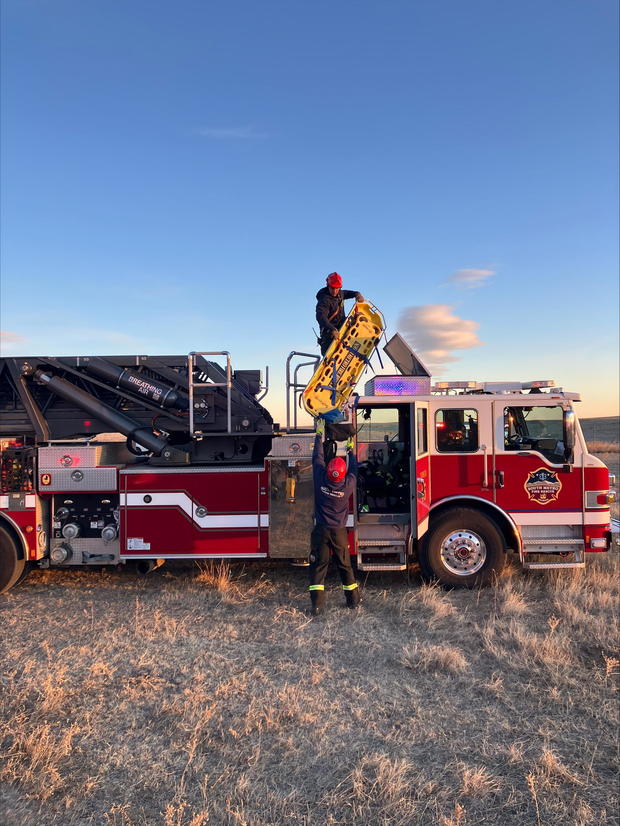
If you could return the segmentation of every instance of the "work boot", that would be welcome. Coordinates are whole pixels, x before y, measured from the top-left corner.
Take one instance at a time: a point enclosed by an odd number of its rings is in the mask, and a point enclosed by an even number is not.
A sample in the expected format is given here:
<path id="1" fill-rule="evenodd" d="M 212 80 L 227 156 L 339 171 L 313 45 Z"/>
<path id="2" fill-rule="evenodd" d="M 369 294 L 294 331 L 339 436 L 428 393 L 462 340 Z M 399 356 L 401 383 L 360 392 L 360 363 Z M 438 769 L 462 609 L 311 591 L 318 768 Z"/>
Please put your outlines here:
<path id="1" fill-rule="evenodd" d="M 355 609 L 359 607 L 361 600 L 359 587 L 357 587 L 352 590 L 345 590 L 346 604 L 347 608 L 351 609 Z"/>
<path id="2" fill-rule="evenodd" d="M 311 608 L 310 610 L 311 616 L 316 616 L 320 615 L 323 611 L 325 603 L 325 596 L 324 591 L 311 591 Z"/>

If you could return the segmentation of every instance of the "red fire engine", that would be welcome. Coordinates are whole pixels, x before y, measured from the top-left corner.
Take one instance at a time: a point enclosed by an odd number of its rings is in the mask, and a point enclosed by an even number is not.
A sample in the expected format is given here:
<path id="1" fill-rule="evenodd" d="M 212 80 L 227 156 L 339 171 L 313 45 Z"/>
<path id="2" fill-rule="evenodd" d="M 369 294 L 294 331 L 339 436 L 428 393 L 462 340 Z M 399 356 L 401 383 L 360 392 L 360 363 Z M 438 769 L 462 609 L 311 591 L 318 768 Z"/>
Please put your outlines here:
<path id="1" fill-rule="evenodd" d="M 0 592 L 10 589 L 34 567 L 102 566 L 134 562 L 142 571 L 168 559 L 297 560 L 306 558 L 313 511 L 311 455 L 315 432 L 297 423 L 298 400 L 305 386 L 302 373 L 319 362 L 317 355 L 291 352 L 286 367 L 287 423 L 282 429 L 259 402 L 266 392 L 259 370 L 233 370 L 228 352 L 153 357 L 0 358 Z M 579 396 L 554 387 L 552 382 L 509 383 L 443 382 L 433 385 L 426 369 L 397 333 L 384 349 L 396 366 L 395 375 L 374 375 L 360 395 L 353 394 L 344 414 L 354 428 L 360 468 L 357 495 L 350 514 L 350 549 L 360 571 L 405 571 L 416 558 L 425 574 L 449 586 L 471 586 L 491 582 L 503 567 L 507 551 L 516 555 L 526 569 L 584 567 L 585 553 L 608 551 L 611 541 L 609 504 L 615 499 L 607 466 L 589 453 L 574 408 Z"/>

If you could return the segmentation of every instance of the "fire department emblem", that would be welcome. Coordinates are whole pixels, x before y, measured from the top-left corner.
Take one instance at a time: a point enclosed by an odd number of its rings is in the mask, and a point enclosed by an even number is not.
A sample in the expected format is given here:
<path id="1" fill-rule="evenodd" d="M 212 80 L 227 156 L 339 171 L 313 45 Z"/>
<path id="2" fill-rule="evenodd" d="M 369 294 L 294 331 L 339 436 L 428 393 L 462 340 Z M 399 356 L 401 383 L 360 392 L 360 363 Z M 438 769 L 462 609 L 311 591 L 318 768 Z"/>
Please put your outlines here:
<path id="1" fill-rule="evenodd" d="M 546 505 L 553 501 L 557 500 L 562 487 L 557 472 L 544 468 L 540 468 L 528 474 L 524 487 L 530 500 L 542 505 Z"/>

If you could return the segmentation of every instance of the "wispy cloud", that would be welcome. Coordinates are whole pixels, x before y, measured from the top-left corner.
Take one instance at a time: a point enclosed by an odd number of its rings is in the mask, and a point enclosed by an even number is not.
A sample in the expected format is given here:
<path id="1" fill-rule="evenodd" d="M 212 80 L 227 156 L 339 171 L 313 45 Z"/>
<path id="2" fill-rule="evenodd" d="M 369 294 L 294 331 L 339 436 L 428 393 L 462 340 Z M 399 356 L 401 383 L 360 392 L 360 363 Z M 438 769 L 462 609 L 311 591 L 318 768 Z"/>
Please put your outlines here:
<path id="1" fill-rule="evenodd" d="M 8 331 L 0 331 L 0 340 L 4 343 L 22 343 L 26 341 L 24 337 L 16 333 Z"/>
<path id="2" fill-rule="evenodd" d="M 4 353 L 13 352 L 22 344 L 26 343 L 27 339 L 21 335 L 10 331 L 0 330 L 0 356 Z"/>
<path id="3" fill-rule="evenodd" d="M 448 279 L 447 284 L 455 284 L 463 289 L 474 289 L 483 286 L 491 277 L 495 275 L 495 271 L 490 269 L 480 269 L 472 268 L 470 269 L 459 269 Z"/>
<path id="4" fill-rule="evenodd" d="M 463 319 L 455 314 L 453 306 L 444 304 L 433 304 L 407 307 L 400 314 L 398 326 L 403 335 L 429 366 L 440 368 L 448 363 L 459 360 L 459 356 L 454 355 L 454 351 L 475 348 L 483 345 L 477 335 L 479 322 Z"/>
<path id="5" fill-rule="evenodd" d="M 12 332 L 0 331 L 0 354 L 5 355 L 13 354 L 23 355 L 26 351 L 43 355 L 54 355 L 97 354 L 104 355 L 157 352 L 160 346 L 157 339 L 152 337 L 153 331 L 143 327 L 132 335 L 112 329 L 103 329 L 88 327 L 73 327 L 44 320 L 33 322 L 31 333 L 28 338 Z"/>
<path id="6" fill-rule="evenodd" d="M 235 140 L 250 140 L 263 139 L 268 137 L 268 133 L 256 129 L 255 125 L 245 125 L 247 126 L 227 127 L 202 127 L 197 130 L 197 134 L 203 137 L 222 140 L 230 139 Z"/>

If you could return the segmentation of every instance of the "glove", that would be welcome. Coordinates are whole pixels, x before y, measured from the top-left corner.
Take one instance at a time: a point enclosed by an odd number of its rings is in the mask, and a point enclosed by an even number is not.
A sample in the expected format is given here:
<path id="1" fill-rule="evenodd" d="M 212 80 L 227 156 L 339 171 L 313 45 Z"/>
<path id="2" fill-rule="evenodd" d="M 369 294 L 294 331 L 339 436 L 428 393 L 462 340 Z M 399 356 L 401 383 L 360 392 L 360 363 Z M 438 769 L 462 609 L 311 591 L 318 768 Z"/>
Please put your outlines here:
<path id="1" fill-rule="evenodd" d="M 365 302 L 365 298 L 364 297 L 360 292 L 356 293 L 356 301 L 359 302 Z"/>
<path id="2" fill-rule="evenodd" d="M 317 421 L 316 428 L 316 434 L 322 436 L 324 435 L 325 429 L 325 420 L 321 418 L 320 417 Z"/>
<path id="3" fill-rule="evenodd" d="M 331 333 L 333 338 L 336 339 L 338 338 L 339 334 L 338 330 L 337 329 L 333 329 Z"/>
<path id="4" fill-rule="evenodd" d="M 347 439 L 345 447 L 348 452 L 353 450 L 354 446 L 354 438 L 355 437 L 351 436 Z"/>

